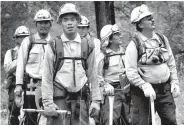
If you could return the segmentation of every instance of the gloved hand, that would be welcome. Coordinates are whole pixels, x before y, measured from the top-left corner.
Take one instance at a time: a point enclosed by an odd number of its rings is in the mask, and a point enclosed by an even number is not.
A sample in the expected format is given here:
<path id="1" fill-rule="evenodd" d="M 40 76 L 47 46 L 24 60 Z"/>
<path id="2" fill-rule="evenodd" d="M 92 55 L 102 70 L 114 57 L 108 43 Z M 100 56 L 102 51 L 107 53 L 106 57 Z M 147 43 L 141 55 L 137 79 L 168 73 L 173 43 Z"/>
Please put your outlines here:
<path id="1" fill-rule="evenodd" d="M 95 101 L 97 102 L 92 102 L 90 106 L 89 111 L 90 117 L 95 118 L 95 117 L 99 117 L 100 107 L 100 102 Z"/>
<path id="2" fill-rule="evenodd" d="M 180 94 L 180 89 L 178 83 L 174 82 L 171 82 L 171 92 L 174 98 L 177 98 Z"/>
<path id="3" fill-rule="evenodd" d="M 151 99 L 155 100 L 156 98 L 156 94 L 151 84 L 150 83 L 147 83 L 143 84 L 140 88 L 143 90 L 145 97 L 153 98 Z"/>
<path id="4" fill-rule="evenodd" d="M 52 116 L 57 117 L 59 115 L 56 110 L 60 108 L 54 103 L 52 102 L 47 102 L 43 104 L 44 106 L 44 114 L 48 116 Z"/>
<path id="5" fill-rule="evenodd" d="M 107 95 L 114 95 L 114 87 L 110 84 L 105 84 L 104 87 L 104 94 Z"/>
<path id="6" fill-rule="evenodd" d="M 15 103 L 17 107 L 21 107 L 23 105 L 22 102 L 23 104 L 22 94 L 23 90 L 22 89 L 22 85 L 16 85 L 16 87 L 14 91 L 15 95 Z"/>
<path id="7" fill-rule="evenodd" d="M 16 97 L 17 96 L 21 96 L 22 92 L 23 92 L 22 85 L 16 85 L 16 87 L 14 91 Z"/>

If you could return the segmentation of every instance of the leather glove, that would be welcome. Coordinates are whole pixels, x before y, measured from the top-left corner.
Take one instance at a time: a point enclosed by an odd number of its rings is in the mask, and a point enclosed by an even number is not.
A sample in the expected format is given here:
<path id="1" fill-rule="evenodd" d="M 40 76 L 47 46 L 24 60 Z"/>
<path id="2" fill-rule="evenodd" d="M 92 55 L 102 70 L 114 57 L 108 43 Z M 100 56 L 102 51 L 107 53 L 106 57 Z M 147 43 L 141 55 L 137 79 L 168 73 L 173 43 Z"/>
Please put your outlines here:
<path id="1" fill-rule="evenodd" d="M 52 102 L 48 102 L 42 105 L 44 105 L 44 114 L 47 116 L 52 116 L 57 117 L 59 115 L 56 110 L 60 108 L 54 103 Z"/>
<path id="2" fill-rule="evenodd" d="M 155 100 L 156 98 L 156 94 L 151 84 L 150 83 L 147 83 L 143 84 L 140 88 L 143 90 L 145 97 L 153 98 L 151 99 Z"/>
<path id="3" fill-rule="evenodd" d="M 15 103 L 17 107 L 21 107 L 23 104 L 22 94 L 23 90 L 22 89 L 22 85 L 16 85 L 16 87 L 14 91 L 15 95 Z"/>
<path id="4" fill-rule="evenodd" d="M 100 107 L 100 102 L 95 101 L 97 102 L 92 102 L 90 106 L 89 111 L 90 117 L 94 118 L 95 117 L 99 117 Z"/>
<path id="5" fill-rule="evenodd" d="M 108 95 L 114 95 L 114 87 L 113 86 L 109 84 L 105 84 L 104 87 L 104 91 L 105 93 L 103 94 Z"/>
<path id="6" fill-rule="evenodd" d="M 180 94 L 180 90 L 179 85 L 175 82 L 171 82 L 171 92 L 174 98 L 177 98 Z"/>

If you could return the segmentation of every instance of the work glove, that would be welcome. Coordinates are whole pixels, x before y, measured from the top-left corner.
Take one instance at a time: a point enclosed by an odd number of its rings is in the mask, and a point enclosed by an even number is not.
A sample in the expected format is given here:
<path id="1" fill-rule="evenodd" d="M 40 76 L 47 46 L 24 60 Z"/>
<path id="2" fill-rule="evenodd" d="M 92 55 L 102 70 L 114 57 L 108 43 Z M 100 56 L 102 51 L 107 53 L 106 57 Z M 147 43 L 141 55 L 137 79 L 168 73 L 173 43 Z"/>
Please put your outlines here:
<path id="1" fill-rule="evenodd" d="M 94 119 L 96 125 L 97 124 L 100 122 L 100 101 L 95 101 L 97 102 L 92 102 L 90 106 L 89 111 L 90 117 Z"/>
<path id="2" fill-rule="evenodd" d="M 107 96 L 114 95 L 114 87 L 110 84 L 105 84 L 104 87 L 104 95 L 109 95 Z"/>
<path id="3" fill-rule="evenodd" d="M 174 98 L 177 98 L 180 94 L 180 89 L 178 83 L 174 82 L 171 82 L 171 92 Z"/>
<path id="4" fill-rule="evenodd" d="M 59 114 L 58 115 L 57 111 L 59 108 L 55 103 L 51 102 L 47 102 L 43 104 L 44 106 L 44 114 L 47 116 L 52 116 L 57 117 Z"/>
<path id="5" fill-rule="evenodd" d="M 143 90 L 145 97 L 148 97 L 154 100 L 156 99 L 156 94 L 151 84 L 150 83 L 146 83 L 140 86 L 142 87 L 139 87 Z"/>
<path id="6" fill-rule="evenodd" d="M 89 111 L 90 117 L 95 118 L 95 117 L 99 117 L 100 107 L 100 102 L 95 101 L 97 102 L 92 102 L 90 106 Z"/>
<path id="7" fill-rule="evenodd" d="M 22 92 L 23 92 L 22 85 L 16 85 L 16 87 L 14 91 L 15 95 L 15 103 L 17 107 L 21 107 L 23 105 Z"/>

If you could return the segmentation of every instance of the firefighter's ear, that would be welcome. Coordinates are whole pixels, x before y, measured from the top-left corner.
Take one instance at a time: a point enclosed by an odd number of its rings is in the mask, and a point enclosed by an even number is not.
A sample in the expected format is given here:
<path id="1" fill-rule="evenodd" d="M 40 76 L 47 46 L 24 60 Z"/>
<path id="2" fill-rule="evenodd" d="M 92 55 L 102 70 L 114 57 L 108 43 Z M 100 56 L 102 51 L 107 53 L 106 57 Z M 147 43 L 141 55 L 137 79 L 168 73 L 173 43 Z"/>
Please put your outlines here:
<path id="1" fill-rule="evenodd" d="M 141 21 L 139 24 L 138 22 L 138 26 L 142 29 L 143 27 L 143 25 Z"/>

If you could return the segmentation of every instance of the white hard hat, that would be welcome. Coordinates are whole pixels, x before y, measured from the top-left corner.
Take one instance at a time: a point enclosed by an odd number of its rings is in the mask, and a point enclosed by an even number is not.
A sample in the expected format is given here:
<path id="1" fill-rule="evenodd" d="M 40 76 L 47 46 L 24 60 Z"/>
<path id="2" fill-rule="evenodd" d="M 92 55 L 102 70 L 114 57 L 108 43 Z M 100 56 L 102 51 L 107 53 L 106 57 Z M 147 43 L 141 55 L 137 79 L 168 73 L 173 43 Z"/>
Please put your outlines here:
<path id="1" fill-rule="evenodd" d="M 90 26 L 90 22 L 89 21 L 85 16 L 81 15 L 81 20 L 79 24 L 78 23 L 78 27 L 85 27 Z"/>
<path id="2" fill-rule="evenodd" d="M 108 24 L 109 25 L 106 25 L 101 29 L 100 36 L 102 44 L 101 43 L 102 47 L 106 47 L 109 43 L 109 36 L 112 34 L 120 32 L 120 31 L 117 25 L 116 24 L 112 25 Z"/>
<path id="3" fill-rule="evenodd" d="M 131 13 L 131 23 L 135 23 L 139 21 L 143 18 L 150 15 L 155 14 L 152 12 L 150 12 L 148 7 L 144 4 L 141 5 L 141 6 L 134 8 L 132 12 Z"/>
<path id="4" fill-rule="evenodd" d="M 76 15 L 80 17 L 79 11 L 76 6 L 76 5 L 71 3 L 67 3 L 65 4 L 60 7 L 59 14 L 58 19 L 57 17 L 57 22 L 59 22 L 60 16 L 61 16 L 68 13 L 71 13 L 78 14 Z"/>
<path id="5" fill-rule="evenodd" d="M 53 21 L 53 19 L 51 15 L 47 10 L 42 9 L 40 10 L 36 13 L 36 14 L 34 18 L 34 21 L 37 21 L 35 22 L 40 21 L 48 21 L 46 20 L 51 21 Z"/>
<path id="6" fill-rule="evenodd" d="M 30 34 L 30 32 L 28 28 L 24 26 L 19 26 L 16 30 L 14 34 L 14 38 L 18 36 L 29 36 Z"/>

